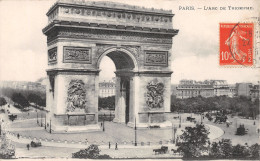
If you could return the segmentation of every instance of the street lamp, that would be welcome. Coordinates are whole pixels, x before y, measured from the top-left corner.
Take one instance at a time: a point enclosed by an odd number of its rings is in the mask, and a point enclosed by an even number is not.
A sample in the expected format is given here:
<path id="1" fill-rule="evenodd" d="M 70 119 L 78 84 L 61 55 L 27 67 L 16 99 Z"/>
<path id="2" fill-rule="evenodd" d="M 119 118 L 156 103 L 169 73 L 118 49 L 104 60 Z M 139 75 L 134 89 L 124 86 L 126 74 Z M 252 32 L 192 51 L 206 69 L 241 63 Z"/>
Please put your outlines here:
<path id="1" fill-rule="evenodd" d="M 103 131 L 105 131 L 105 126 L 104 128 L 105 123 L 104 125 L 105 120 L 104 122 L 105 116 L 105 115 L 104 113 L 103 120 Z"/>
<path id="2" fill-rule="evenodd" d="M 135 128 L 134 126 L 135 134 L 135 139 L 134 146 L 137 146 L 137 132 L 136 121 L 136 117 L 135 119 Z"/>
<path id="3" fill-rule="evenodd" d="M 173 139 L 173 144 L 175 144 L 175 135 L 177 130 L 177 126 L 176 128 L 174 124 L 174 127 L 172 122 L 172 131 L 173 135 L 172 138 L 173 136 L 172 141 Z"/>
<path id="4" fill-rule="evenodd" d="M 110 121 L 112 121 L 111 108 L 110 110 Z"/>
<path id="5" fill-rule="evenodd" d="M 179 128 L 181 128 L 181 114 L 180 117 Z"/>
<path id="6" fill-rule="evenodd" d="M 50 120 L 50 134 L 51 132 L 51 118 Z"/>
<path id="7" fill-rule="evenodd" d="M 43 126 L 42 121 L 42 112 L 41 115 L 41 128 Z"/>
<path id="8" fill-rule="evenodd" d="M 38 115 L 38 111 L 37 114 L 37 123 L 39 126 Z"/>
<path id="9" fill-rule="evenodd" d="M 45 115 L 45 130 L 46 128 L 46 113 Z"/>

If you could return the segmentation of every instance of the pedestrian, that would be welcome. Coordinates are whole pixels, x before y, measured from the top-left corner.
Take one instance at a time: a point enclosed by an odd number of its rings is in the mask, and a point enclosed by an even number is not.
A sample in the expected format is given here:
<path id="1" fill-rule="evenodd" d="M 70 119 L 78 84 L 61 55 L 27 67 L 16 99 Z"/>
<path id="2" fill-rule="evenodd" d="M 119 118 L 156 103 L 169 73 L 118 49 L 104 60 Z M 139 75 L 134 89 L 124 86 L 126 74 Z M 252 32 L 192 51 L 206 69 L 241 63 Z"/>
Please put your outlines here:
<path id="1" fill-rule="evenodd" d="M 101 121 L 101 126 L 102 128 L 103 124 Z"/>
<path id="2" fill-rule="evenodd" d="M 111 143 L 109 141 L 109 150 L 111 147 Z"/>
<path id="3" fill-rule="evenodd" d="M 27 146 L 28 151 L 30 146 L 28 143 Z"/>
<path id="4" fill-rule="evenodd" d="M 88 139 L 86 139 L 86 143 L 88 146 Z"/>
<path id="5" fill-rule="evenodd" d="M 17 136 L 18 140 L 20 136 L 18 132 Z"/>
<path id="6" fill-rule="evenodd" d="M 118 144 L 116 142 L 115 146 L 115 150 L 118 150 Z"/>

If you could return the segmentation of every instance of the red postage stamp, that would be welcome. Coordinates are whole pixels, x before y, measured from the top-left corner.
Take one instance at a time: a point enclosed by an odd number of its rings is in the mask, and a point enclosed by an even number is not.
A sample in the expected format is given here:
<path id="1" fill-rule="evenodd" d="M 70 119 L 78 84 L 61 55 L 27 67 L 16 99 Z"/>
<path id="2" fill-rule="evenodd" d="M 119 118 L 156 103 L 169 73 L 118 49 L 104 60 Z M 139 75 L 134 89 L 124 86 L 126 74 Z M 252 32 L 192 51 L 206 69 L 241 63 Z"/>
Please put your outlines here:
<path id="1" fill-rule="evenodd" d="M 253 43 L 254 39 L 253 38 L 254 24 L 252 23 L 220 23 L 220 49 L 219 62 L 221 66 L 253 66 Z"/>

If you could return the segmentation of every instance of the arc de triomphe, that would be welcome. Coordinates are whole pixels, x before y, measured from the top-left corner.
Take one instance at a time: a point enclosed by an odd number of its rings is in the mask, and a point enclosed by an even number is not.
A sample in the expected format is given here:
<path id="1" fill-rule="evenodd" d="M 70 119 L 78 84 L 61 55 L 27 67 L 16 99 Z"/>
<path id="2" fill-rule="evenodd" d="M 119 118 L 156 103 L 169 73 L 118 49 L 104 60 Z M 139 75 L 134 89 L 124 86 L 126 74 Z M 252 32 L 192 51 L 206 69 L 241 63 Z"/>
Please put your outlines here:
<path id="1" fill-rule="evenodd" d="M 165 119 L 165 113 L 170 112 L 171 78 L 172 38 L 179 32 L 173 28 L 172 21 L 173 16 L 172 11 L 153 9 L 148 9 L 141 7 L 109 2 L 93 2 L 65 0 L 59 0 L 51 7 L 47 13 L 48 19 L 48 25 L 43 29 L 43 33 L 47 36 L 48 56 L 48 66 L 47 73 L 48 77 L 47 92 L 47 122 L 51 122 L 52 130 L 55 132 L 86 131 L 99 129 L 98 122 L 99 65 L 103 57 L 107 56 L 111 58 L 115 64 L 116 68 L 116 89 L 115 122 L 128 124 L 127 125 L 133 127 L 135 122 L 138 127 L 147 127 L 151 125 L 165 126 L 169 126 Z"/>

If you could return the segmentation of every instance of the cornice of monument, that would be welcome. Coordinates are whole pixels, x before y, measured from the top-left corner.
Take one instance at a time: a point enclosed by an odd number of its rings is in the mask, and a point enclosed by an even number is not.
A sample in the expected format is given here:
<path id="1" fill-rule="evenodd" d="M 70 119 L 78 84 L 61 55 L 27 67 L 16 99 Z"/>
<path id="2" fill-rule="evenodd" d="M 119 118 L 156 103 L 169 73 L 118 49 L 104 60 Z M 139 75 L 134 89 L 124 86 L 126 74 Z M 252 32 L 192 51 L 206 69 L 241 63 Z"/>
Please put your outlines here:
<path id="1" fill-rule="evenodd" d="M 46 14 L 48 16 L 58 5 L 62 5 L 80 7 L 86 7 L 104 9 L 110 9 L 124 11 L 122 10 L 133 12 L 143 12 L 153 14 L 162 14 L 172 16 L 174 16 L 174 14 L 172 14 L 172 10 L 157 9 L 153 8 L 148 8 L 132 5 L 130 5 L 122 3 L 105 1 L 96 1 L 78 0 L 57 0 L 50 8 Z"/>
<path id="2" fill-rule="evenodd" d="M 114 28 L 118 30 L 126 30 L 138 32 L 150 32 L 176 34 L 178 33 L 178 30 L 173 29 L 172 19 L 173 15 L 171 10 L 167 10 L 149 9 L 142 7 L 128 5 L 119 3 L 105 2 L 96 2 L 69 0 L 59 0 L 53 5 L 47 13 L 48 19 L 48 25 L 43 29 L 43 33 L 45 33 L 55 25 L 61 23 L 72 26 L 76 25 L 81 28 L 84 27 L 95 27 L 102 28 L 106 30 Z"/>
<path id="3" fill-rule="evenodd" d="M 108 30 L 123 31 L 132 32 L 136 32 L 154 34 L 160 34 L 171 35 L 172 37 L 178 34 L 179 30 L 175 29 L 167 29 L 159 28 L 145 27 L 133 26 L 121 25 L 117 25 L 93 23 L 84 23 L 69 21 L 61 21 L 55 20 L 44 28 L 42 31 L 45 35 L 52 29 L 56 27 L 60 27 L 75 28 L 75 27 L 85 29 L 91 29 Z"/>

